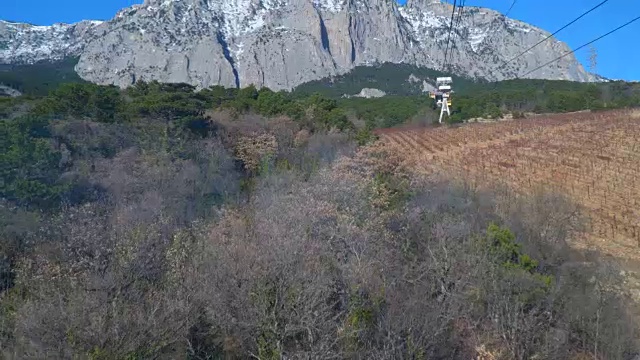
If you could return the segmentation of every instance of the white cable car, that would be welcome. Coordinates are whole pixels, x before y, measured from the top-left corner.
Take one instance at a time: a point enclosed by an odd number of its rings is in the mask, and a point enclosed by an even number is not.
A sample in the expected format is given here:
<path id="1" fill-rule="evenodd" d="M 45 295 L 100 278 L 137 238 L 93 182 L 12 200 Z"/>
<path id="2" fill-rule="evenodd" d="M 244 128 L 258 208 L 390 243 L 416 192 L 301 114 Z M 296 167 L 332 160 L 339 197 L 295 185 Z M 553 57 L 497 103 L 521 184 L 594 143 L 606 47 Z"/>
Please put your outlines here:
<path id="1" fill-rule="evenodd" d="M 436 82 L 437 90 L 430 93 L 430 97 L 434 100 L 434 108 L 439 107 L 441 110 L 439 119 L 439 123 L 441 123 L 445 113 L 449 116 L 451 115 L 450 111 L 450 107 L 452 106 L 451 98 L 452 88 L 452 77 L 437 77 Z"/>

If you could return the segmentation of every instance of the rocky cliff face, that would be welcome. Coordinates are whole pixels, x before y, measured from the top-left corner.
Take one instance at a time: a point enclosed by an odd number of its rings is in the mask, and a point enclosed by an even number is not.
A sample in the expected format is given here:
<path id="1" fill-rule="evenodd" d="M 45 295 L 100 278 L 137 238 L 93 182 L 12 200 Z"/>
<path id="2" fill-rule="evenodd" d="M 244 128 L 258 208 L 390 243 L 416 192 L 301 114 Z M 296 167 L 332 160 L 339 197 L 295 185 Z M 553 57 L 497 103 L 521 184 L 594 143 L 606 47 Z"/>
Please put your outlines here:
<path id="1" fill-rule="evenodd" d="M 5 97 L 17 97 L 21 95 L 22 95 L 21 92 L 8 86 L 1 84 L 0 85 L 0 98 Z"/>
<path id="2" fill-rule="evenodd" d="M 290 89 L 305 82 L 347 72 L 356 66 L 387 62 L 405 63 L 495 80 L 516 77 L 570 50 L 565 44 L 551 39 L 507 66 L 501 66 L 507 61 L 549 34 L 544 31 L 521 22 L 509 19 L 492 10 L 467 7 L 451 38 L 451 62 L 444 62 L 444 56 L 452 7 L 433 0 L 409 0 L 406 6 L 399 6 L 395 0 L 147 0 L 144 4 L 124 9 L 108 22 L 83 22 L 71 25 L 55 25 L 46 27 L 0 22 L 0 63 L 20 63 L 74 56 L 81 57 L 76 70 L 83 79 L 102 84 L 115 84 L 124 88 L 138 80 L 157 80 L 165 82 L 186 82 L 202 87 L 220 84 L 226 86 L 245 86 L 251 84 L 278 89 Z M 533 78 L 558 79 L 589 81 L 593 79 L 571 55 L 562 60 L 529 75 Z"/>
<path id="3" fill-rule="evenodd" d="M 33 63 L 44 60 L 59 60 L 69 57 L 79 56 L 88 42 L 95 38 L 94 30 L 104 24 L 104 29 L 109 25 L 99 21 L 84 21 L 74 24 L 57 24 L 50 26 L 36 26 L 28 24 L 14 23 L 0 20 L 0 64 L 16 64 Z"/>

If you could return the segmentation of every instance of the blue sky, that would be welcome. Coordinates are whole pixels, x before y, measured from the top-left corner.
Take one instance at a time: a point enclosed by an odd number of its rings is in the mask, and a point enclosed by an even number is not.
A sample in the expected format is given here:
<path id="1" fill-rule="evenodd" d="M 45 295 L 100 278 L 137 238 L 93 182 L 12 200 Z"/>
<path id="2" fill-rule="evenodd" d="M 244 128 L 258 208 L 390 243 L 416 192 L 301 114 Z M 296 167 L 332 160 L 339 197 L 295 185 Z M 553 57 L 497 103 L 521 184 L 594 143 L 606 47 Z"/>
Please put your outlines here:
<path id="1" fill-rule="evenodd" d="M 0 19 L 28 22 L 40 25 L 47 25 L 57 22 L 73 22 L 85 19 L 110 19 L 120 8 L 143 2 L 141 0 L 1 0 Z M 598 51 L 598 65 L 597 72 L 607 77 L 628 80 L 640 80 L 640 46 L 638 46 L 640 34 L 640 20 L 624 29 L 594 44 Z M 559 34 L 557 38 L 568 43 L 570 47 L 575 48 L 640 15 L 640 0 L 610 0 L 608 3 Z M 559 28 L 603 0 L 518 0 L 510 14 L 510 17 L 530 23 L 552 32 Z M 505 13 L 510 6 L 513 0 L 467 0 L 467 5 L 488 7 Z M 586 48 L 576 54 L 583 64 L 587 64 L 588 52 Z"/>

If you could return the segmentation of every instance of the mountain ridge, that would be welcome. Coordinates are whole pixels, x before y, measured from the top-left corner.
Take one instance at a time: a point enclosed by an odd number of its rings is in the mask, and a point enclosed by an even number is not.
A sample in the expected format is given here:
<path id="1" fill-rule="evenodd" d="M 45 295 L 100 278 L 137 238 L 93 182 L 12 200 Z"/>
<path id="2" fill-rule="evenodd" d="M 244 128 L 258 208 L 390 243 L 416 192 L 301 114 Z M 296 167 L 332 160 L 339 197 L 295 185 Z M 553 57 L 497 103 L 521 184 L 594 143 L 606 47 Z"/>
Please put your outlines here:
<path id="1" fill-rule="evenodd" d="M 216 85 L 236 87 L 252 84 L 277 90 L 290 90 L 303 83 L 346 73 L 357 67 L 385 63 L 407 64 L 447 71 L 460 75 L 491 80 L 501 80 L 515 77 L 570 50 L 567 45 L 553 38 L 505 67 L 501 65 L 550 33 L 519 21 L 510 19 L 493 10 L 467 6 L 460 25 L 453 29 L 450 45 L 453 62 L 445 66 L 444 53 L 452 6 L 438 1 L 424 2 L 411 0 L 401 7 L 393 0 L 228 0 L 220 1 L 198 0 L 148 0 L 142 4 L 123 9 L 110 21 L 84 21 L 73 24 L 56 24 L 46 27 L 0 21 L 0 63 L 30 63 L 43 60 L 56 60 L 76 56 L 81 59 L 75 69 L 83 79 L 101 84 L 112 84 L 125 87 L 139 80 L 156 80 L 164 82 L 185 82 L 201 87 Z M 593 81 L 595 77 L 587 72 L 572 55 L 552 65 L 531 74 L 529 78 Z"/>

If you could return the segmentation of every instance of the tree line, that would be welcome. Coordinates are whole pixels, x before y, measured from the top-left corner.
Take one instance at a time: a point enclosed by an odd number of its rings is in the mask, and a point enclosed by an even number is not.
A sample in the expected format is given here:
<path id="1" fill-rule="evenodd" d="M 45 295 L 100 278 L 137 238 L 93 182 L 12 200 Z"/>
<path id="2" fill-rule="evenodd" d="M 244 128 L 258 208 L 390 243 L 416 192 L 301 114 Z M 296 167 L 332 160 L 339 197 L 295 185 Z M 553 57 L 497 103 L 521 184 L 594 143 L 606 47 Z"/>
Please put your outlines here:
<path id="1" fill-rule="evenodd" d="M 364 122 L 369 130 L 381 127 L 390 127 L 411 121 L 432 122 L 437 116 L 432 108 L 432 101 L 423 90 L 423 80 L 434 85 L 436 77 L 452 75 L 430 69 L 404 64 L 383 63 L 372 66 L 360 66 L 345 74 L 302 84 L 290 92 L 274 92 L 267 89 L 256 90 L 252 85 L 245 89 L 226 89 L 215 87 L 198 92 L 195 96 L 206 105 L 229 106 L 239 110 L 254 109 L 262 114 L 270 115 L 279 114 L 299 118 L 305 117 L 306 101 L 324 102 L 324 114 L 317 113 L 325 123 L 344 127 L 350 124 L 343 115 L 355 117 Z M 640 106 L 640 84 L 620 81 L 596 83 L 526 79 L 510 80 L 493 83 L 461 76 L 453 76 L 455 91 L 453 105 L 453 116 L 447 121 L 456 123 L 475 118 L 499 118 L 509 114 L 517 118 L 524 117 L 526 113 L 547 113 L 610 109 Z M 77 58 L 54 63 L 44 62 L 32 65 L 0 65 L 0 83 L 16 88 L 29 97 L 44 97 L 65 83 L 84 83 L 73 70 Z M 373 99 L 343 98 L 343 95 L 354 95 L 366 87 L 384 90 L 389 96 Z M 4 105 L 0 98 L 0 115 Z M 167 99 L 155 99 L 162 102 Z"/>
<path id="2" fill-rule="evenodd" d="M 621 81 L 594 83 L 585 83 L 566 81 L 522 79 L 492 82 L 453 75 L 454 92 L 453 97 L 453 115 L 448 121 L 455 123 L 475 118 L 499 118 L 508 114 L 523 117 L 525 113 L 553 113 L 586 110 L 601 110 L 640 106 L 640 84 Z M 394 64 L 386 63 L 370 67 L 357 67 L 349 73 L 304 84 L 294 89 L 293 93 L 302 96 L 317 92 L 331 98 L 340 98 L 344 95 L 357 94 L 363 88 L 376 88 L 384 91 L 390 96 L 374 99 L 361 99 L 353 98 L 341 100 L 345 107 L 359 109 L 376 108 L 365 116 L 369 119 L 373 116 L 379 120 L 374 123 L 380 127 L 396 125 L 417 118 L 435 118 L 428 111 L 432 105 L 427 93 L 423 92 L 423 80 L 434 86 L 437 77 L 452 75 L 432 70 L 405 64 Z"/>

